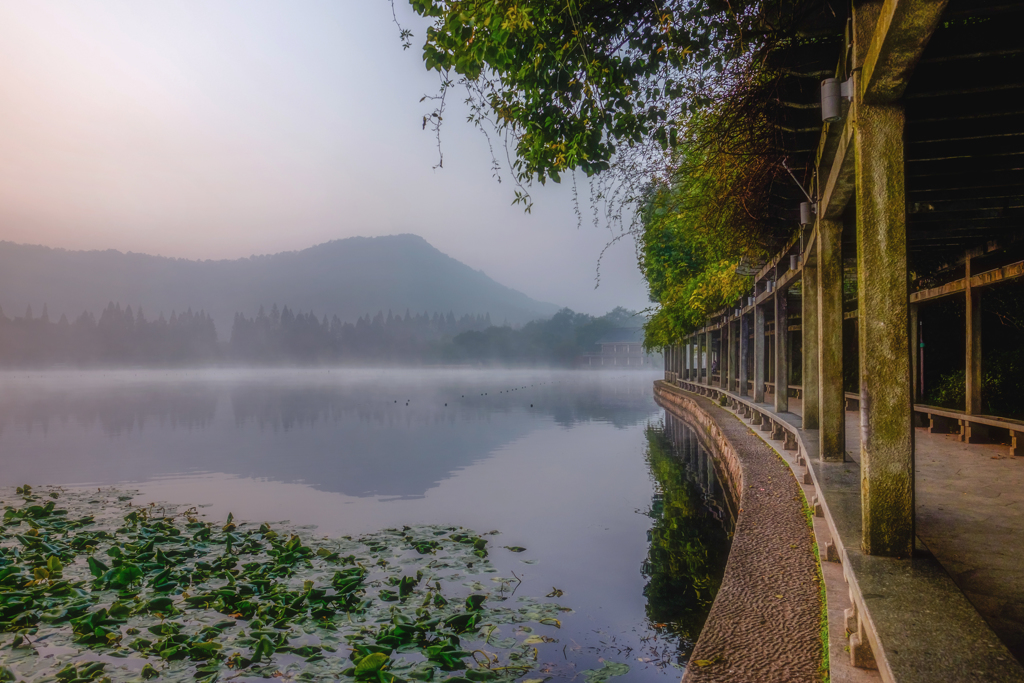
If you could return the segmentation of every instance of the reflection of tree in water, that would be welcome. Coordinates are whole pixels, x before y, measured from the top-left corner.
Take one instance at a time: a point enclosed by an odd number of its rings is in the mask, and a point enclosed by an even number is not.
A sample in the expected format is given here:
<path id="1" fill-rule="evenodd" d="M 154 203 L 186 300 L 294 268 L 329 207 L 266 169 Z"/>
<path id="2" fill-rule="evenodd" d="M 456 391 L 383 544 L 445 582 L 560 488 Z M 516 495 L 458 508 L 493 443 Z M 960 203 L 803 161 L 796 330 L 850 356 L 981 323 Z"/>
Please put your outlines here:
<path id="1" fill-rule="evenodd" d="M 142 430 L 149 424 L 171 429 L 205 429 L 214 422 L 218 397 L 214 388 L 203 385 L 170 385 L 166 386 L 139 386 L 106 388 L 102 391 L 83 394 L 59 390 L 49 393 L 13 394 L 7 391 L 0 400 L 0 435 L 8 425 L 23 425 L 27 432 L 37 429 L 46 434 L 53 423 L 63 424 L 71 421 L 81 428 L 99 427 L 104 435 L 113 437 Z"/>
<path id="2" fill-rule="evenodd" d="M 646 458 L 657 487 L 649 515 L 655 521 L 649 533 L 650 549 L 641 571 L 648 581 L 644 591 L 647 601 L 646 613 L 655 630 L 678 645 L 670 651 L 659 652 L 659 657 L 667 663 L 672 659 L 679 663 L 685 662 L 699 635 L 721 582 L 729 552 L 730 523 L 723 509 L 723 497 L 710 455 L 696 442 L 696 436 L 684 425 L 667 415 L 666 424 L 648 427 Z"/>

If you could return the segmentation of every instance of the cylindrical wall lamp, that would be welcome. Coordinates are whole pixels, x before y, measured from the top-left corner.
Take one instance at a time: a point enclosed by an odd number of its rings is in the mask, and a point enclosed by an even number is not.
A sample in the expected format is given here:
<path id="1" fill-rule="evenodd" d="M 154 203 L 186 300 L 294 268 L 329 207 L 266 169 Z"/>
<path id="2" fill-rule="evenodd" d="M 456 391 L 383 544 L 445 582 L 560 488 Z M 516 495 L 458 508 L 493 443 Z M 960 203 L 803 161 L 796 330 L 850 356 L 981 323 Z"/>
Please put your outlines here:
<path id="1" fill-rule="evenodd" d="M 789 270 L 796 270 L 799 266 L 799 255 L 790 255 L 789 260 Z"/>
<path id="2" fill-rule="evenodd" d="M 815 203 L 807 202 L 803 202 L 799 205 L 800 223 L 803 226 L 807 226 L 814 223 L 814 217 L 817 207 Z"/>
<path id="3" fill-rule="evenodd" d="M 823 79 L 821 86 L 821 109 L 823 122 L 833 123 L 842 120 L 842 99 L 850 100 L 852 96 L 852 79 L 842 82 L 835 78 Z"/>

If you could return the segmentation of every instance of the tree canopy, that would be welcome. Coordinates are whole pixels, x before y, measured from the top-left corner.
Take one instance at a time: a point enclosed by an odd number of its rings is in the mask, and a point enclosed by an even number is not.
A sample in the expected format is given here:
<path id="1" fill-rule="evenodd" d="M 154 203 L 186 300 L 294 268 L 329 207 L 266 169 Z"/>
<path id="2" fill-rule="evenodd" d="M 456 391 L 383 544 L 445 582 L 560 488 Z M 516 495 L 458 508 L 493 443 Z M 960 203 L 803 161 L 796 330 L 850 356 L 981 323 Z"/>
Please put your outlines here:
<path id="1" fill-rule="evenodd" d="M 562 173 L 577 168 L 589 175 L 607 169 L 618 147 L 653 138 L 666 147 L 676 143 L 679 110 L 700 106 L 708 97 L 700 91 L 704 79 L 683 77 L 691 63 L 697 71 L 721 71 L 725 62 L 742 52 L 749 1 L 713 2 L 630 0 L 410 0 L 415 12 L 432 20 L 422 49 L 426 67 L 443 73 L 443 93 L 459 78 L 468 88 L 477 123 L 489 121 L 500 134 L 510 135 L 516 156 L 514 167 L 518 180 L 559 180 Z"/>
<path id="2" fill-rule="evenodd" d="M 410 0 L 414 10 L 431 21 L 423 47 L 425 66 L 443 75 L 437 109 L 423 121 L 440 127 L 447 91 L 457 83 L 466 86 L 471 122 L 502 137 L 513 156 L 511 163 L 518 183 L 559 181 L 564 173 L 577 170 L 605 178 L 594 196 L 609 206 L 606 216 L 637 241 L 639 262 L 657 308 L 646 327 L 646 345 L 652 349 L 676 342 L 714 311 L 735 302 L 749 283 L 735 271 L 742 259 L 755 264 L 791 235 L 798 222 L 779 206 L 795 208 L 803 196 L 790 176 L 787 160 L 807 176 L 812 163 L 801 135 L 821 128 L 815 108 L 819 80 L 833 70 L 848 7 L 833 0 L 781 0 L 777 2 L 689 0 Z M 516 193 L 516 201 L 530 204 L 526 190 Z"/>

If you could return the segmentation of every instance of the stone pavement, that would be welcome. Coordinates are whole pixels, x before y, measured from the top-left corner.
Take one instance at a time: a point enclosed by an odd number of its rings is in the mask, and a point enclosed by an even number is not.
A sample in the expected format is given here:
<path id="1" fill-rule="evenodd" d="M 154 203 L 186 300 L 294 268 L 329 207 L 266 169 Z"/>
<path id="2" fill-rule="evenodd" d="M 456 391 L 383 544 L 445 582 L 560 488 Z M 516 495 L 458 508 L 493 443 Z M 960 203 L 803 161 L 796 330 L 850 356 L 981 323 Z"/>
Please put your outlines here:
<path id="1" fill-rule="evenodd" d="M 930 434 L 926 428 L 916 428 L 915 433 L 915 484 L 918 536 L 997 635 L 1020 662 L 1024 664 L 1024 457 L 1012 457 L 1006 445 L 960 443 L 956 434 Z M 846 412 L 846 444 L 848 457 L 859 462 L 860 415 L 856 412 Z M 790 412 L 801 415 L 801 401 L 790 397 Z"/>
<path id="2" fill-rule="evenodd" d="M 822 644 L 820 636 L 821 601 L 813 534 L 804 515 L 804 496 L 787 463 L 736 416 L 706 398 L 694 395 L 655 395 L 660 404 L 688 422 L 705 446 L 711 448 L 735 487 L 738 509 L 729 557 L 722 583 L 698 640 L 683 678 L 684 683 L 753 683 L 759 681 L 810 683 L 822 680 Z"/>

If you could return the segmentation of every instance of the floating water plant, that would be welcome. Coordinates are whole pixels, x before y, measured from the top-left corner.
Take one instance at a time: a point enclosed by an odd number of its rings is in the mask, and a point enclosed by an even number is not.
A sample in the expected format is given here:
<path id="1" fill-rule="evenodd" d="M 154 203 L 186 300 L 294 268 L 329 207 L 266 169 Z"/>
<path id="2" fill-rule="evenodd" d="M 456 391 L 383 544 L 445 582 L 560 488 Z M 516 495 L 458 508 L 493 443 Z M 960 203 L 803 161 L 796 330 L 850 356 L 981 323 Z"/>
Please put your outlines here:
<path id="1" fill-rule="evenodd" d="M 133 507 L 130 492 L 108 489 L 91 492 L 24 487 L 0 493 L 5 504 L 0 540 L 0 679 L 68 683 L 87 681 L 210 681 L 274 676 L 302 680 L 392 681 L 415 680 L 481 681 L 526 676 L 538 666 L 535 644 L 555 639 L 533 635 L 526 623 L 557 626 L 567 608 L 543 599 L 513 595 L 519 579 L 500 577 L 488 558 L 488 537 L 463 528 L 418 526 L 390 529 L 357 538 L 314 538 L 311 530 L 283 524 L 251 524 L 231 518 L 216 524 L 203 520 L 197 509 Z"/>

